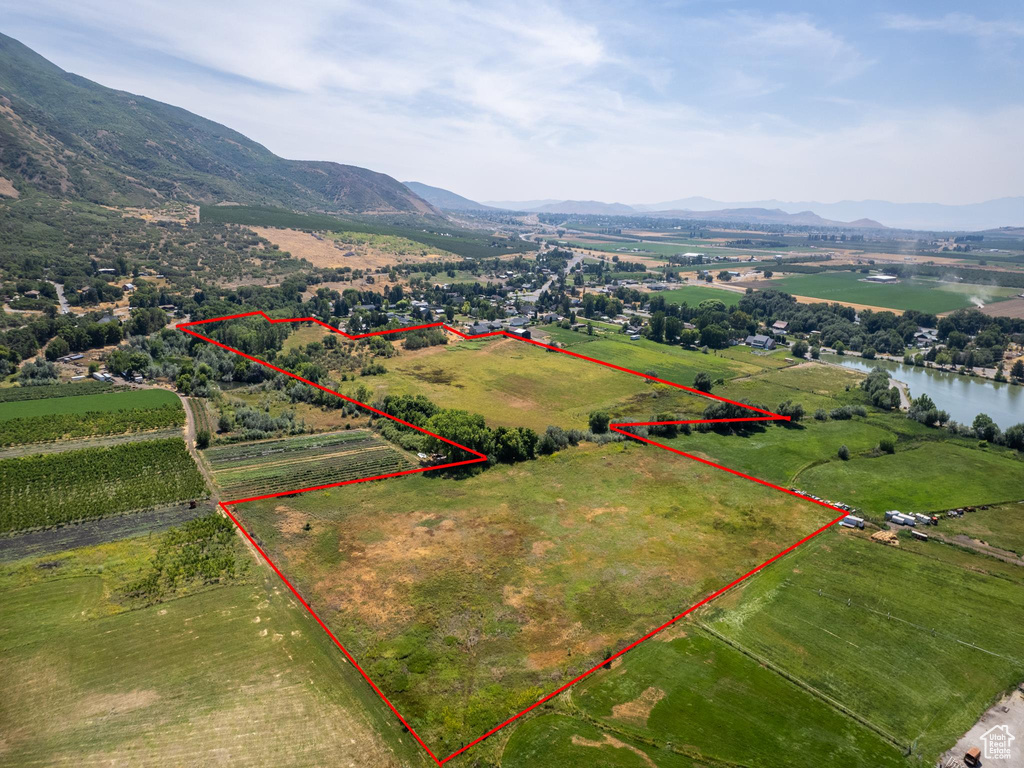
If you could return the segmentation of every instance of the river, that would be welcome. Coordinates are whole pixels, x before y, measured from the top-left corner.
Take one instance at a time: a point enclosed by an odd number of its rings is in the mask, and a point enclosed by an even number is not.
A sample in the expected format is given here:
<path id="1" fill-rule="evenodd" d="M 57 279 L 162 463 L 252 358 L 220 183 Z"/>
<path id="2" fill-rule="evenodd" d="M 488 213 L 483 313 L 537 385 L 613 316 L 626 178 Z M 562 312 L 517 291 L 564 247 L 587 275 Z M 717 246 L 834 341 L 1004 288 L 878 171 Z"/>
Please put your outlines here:
<path id="1" fill-rule="evenodd" d="M 904 382 L 909 386 L 911 398 L 927 393 L 940 409 L 947 411 L 953 419 L 961 423 L 970 424 L 978 413 L 986 413 L 1003 429 L 1018 423 L 1024 423 L 1024 386 L 1001 383 L 979 377 L 972 377 L 885 360 L 864 360 L 859 357 L 841 356 L 823 353 L 820 358 L 827 362 L 839 364 L 852 369 L 867 372 L 878 366 L 887 369 L 894 379 Z"/>

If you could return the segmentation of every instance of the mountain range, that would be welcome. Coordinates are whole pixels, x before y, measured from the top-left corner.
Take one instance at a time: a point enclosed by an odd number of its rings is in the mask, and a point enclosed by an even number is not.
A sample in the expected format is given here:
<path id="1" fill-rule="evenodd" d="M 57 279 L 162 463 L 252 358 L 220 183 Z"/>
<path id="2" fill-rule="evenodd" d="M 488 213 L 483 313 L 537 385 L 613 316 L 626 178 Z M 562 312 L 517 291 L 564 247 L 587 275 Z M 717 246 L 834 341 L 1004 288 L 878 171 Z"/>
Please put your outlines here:
<path id="1" fill-rule="evenodd" d="M 897 203 L 879 200 L 843 201 L 832 203 L 768 200 L 741 202 L 725 202 L 702 197 L 692 197 L 651 204 L 632 204 L 551 200 L 486 202 L 492 207 L 531 212 L 601 215 L 628 215 L 635 213 L 686 219 L 719 219 L 725 221 L 747 221 L 753 223 L 782 223 L 861 228 L 884 226 L 894 228 L 920 230 L 984 230 L 1007 226 L 1024 226 L 1024 196 L 1002 198 L 974 204 L 952 205 L 933 203 Z"/>
<path id="2" fill-rule="evenodd" d="M 45 193 L 114 205 L 151 205 L 170 199 L 203 203 L 227 202 L 282 206 L 303 211 L 437 215 L 439 211 L 393 178 L 364 168 L 330 162 L 286 160 L 242 134 L 180 108 L 104 86 L 65 71 L 10 37 L 0 35 L 0 195 L 11 196 L 27 185 Z"/>

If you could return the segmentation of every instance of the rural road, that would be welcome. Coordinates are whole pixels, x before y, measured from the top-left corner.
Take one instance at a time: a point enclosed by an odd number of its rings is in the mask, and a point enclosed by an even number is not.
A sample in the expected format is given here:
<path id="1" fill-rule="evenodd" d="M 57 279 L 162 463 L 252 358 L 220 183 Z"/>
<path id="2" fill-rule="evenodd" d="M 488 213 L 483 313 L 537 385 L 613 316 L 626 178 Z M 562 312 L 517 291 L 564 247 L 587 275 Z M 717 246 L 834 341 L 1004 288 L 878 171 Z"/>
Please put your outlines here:
<path id="1" fill-rule="evenodd" d="M 63 284 L 50 281 L 49 282 L 54 286 L 59 300 L 61 314 L 70 314 L 70 307 L 65 297 Z"/>

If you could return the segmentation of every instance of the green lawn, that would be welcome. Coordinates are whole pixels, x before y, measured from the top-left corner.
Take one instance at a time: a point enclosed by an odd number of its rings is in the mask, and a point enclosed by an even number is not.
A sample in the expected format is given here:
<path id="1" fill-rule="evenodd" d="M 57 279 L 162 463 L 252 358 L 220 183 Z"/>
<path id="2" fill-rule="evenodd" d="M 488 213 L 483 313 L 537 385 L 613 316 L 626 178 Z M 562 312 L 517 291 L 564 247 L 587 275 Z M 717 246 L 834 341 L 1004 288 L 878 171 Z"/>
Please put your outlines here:
<path id="1" fill-rule="evenodd" d="M 841 271 L 787 276 L 771 281 L 772 287 L 797 295 L 818 298 L 827 301 L 849 302 L 901 310 L 915 310 L 933 313 L 939 313 L 972 306 L 971 296 L 985 296 L 986 303 L 1005 299 L 1020 293 L 1019 289 L 994 286 L 978 286 L 960 283 L 948 283 L 920 278 L 905 278 L 891 285 L 864 282 L 862 273 Z"/>
<path id="2" fill-rule="evenodd" d="M 147 608 L 128 610 L 116 596 L 118 590 L 154 553 L 157 541 L 149 536 L 0 566 L 0 731 L 3 735 L 1 765 L 143 766 L 192 765 L 244 766 L 257 765 L 302 766 L 314 765 L 421 766 L 429 762 L 349 666 L 303 609 L 283 591 L 276 576 L 260 576 Z"/>
<path id="3" fill-rule="evenodd" d="M 1024 574 L 1020 569 L 929 542 L 908 550 L 883 546 L 843 529 L 834 529 L 757 575 L 743 587 L 710 606 L 703 617 L 717 631 L 907 744 L 915 743 L 923 765 L 933 765 L 938 755 L 956 741 L 1000 693 L 1017 684 L 1024 676 Z"/>
<path id="4" fill-rule="evenodd" d="M 83 414 L 87 412 L 101 412 L 157 408 L 168 405 L 180 406 L 180 400 L 173 392 L 160 389 L 146 389 L 144 390 L 128 390 L 104 393 L 8 402 L 0 402 L 0 421 L 11 419 L 62 414 Z"/>

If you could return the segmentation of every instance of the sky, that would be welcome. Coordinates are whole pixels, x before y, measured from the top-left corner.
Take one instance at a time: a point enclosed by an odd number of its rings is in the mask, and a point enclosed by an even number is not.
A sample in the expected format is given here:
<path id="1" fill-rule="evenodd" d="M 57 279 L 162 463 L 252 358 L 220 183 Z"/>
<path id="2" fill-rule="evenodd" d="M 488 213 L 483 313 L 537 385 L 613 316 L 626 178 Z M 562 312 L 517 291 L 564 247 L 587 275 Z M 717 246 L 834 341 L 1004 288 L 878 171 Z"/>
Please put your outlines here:
<path id="1" fill-rule="evenodd" d="M 75 0 L 0 0 L 0 28 L 63 68 L 107 85 L 174 104 L 234 128 L 287 158 L 339 161 L 446 188 L 477 200 L 577 199 L 646 204 L 698 195 L 726 201 L 879 199 L 960 204 L 1024 193 L 1024 2 L 855 2 L 555 2 L 532 0 L 512 2 L 292 0 Z"/>

